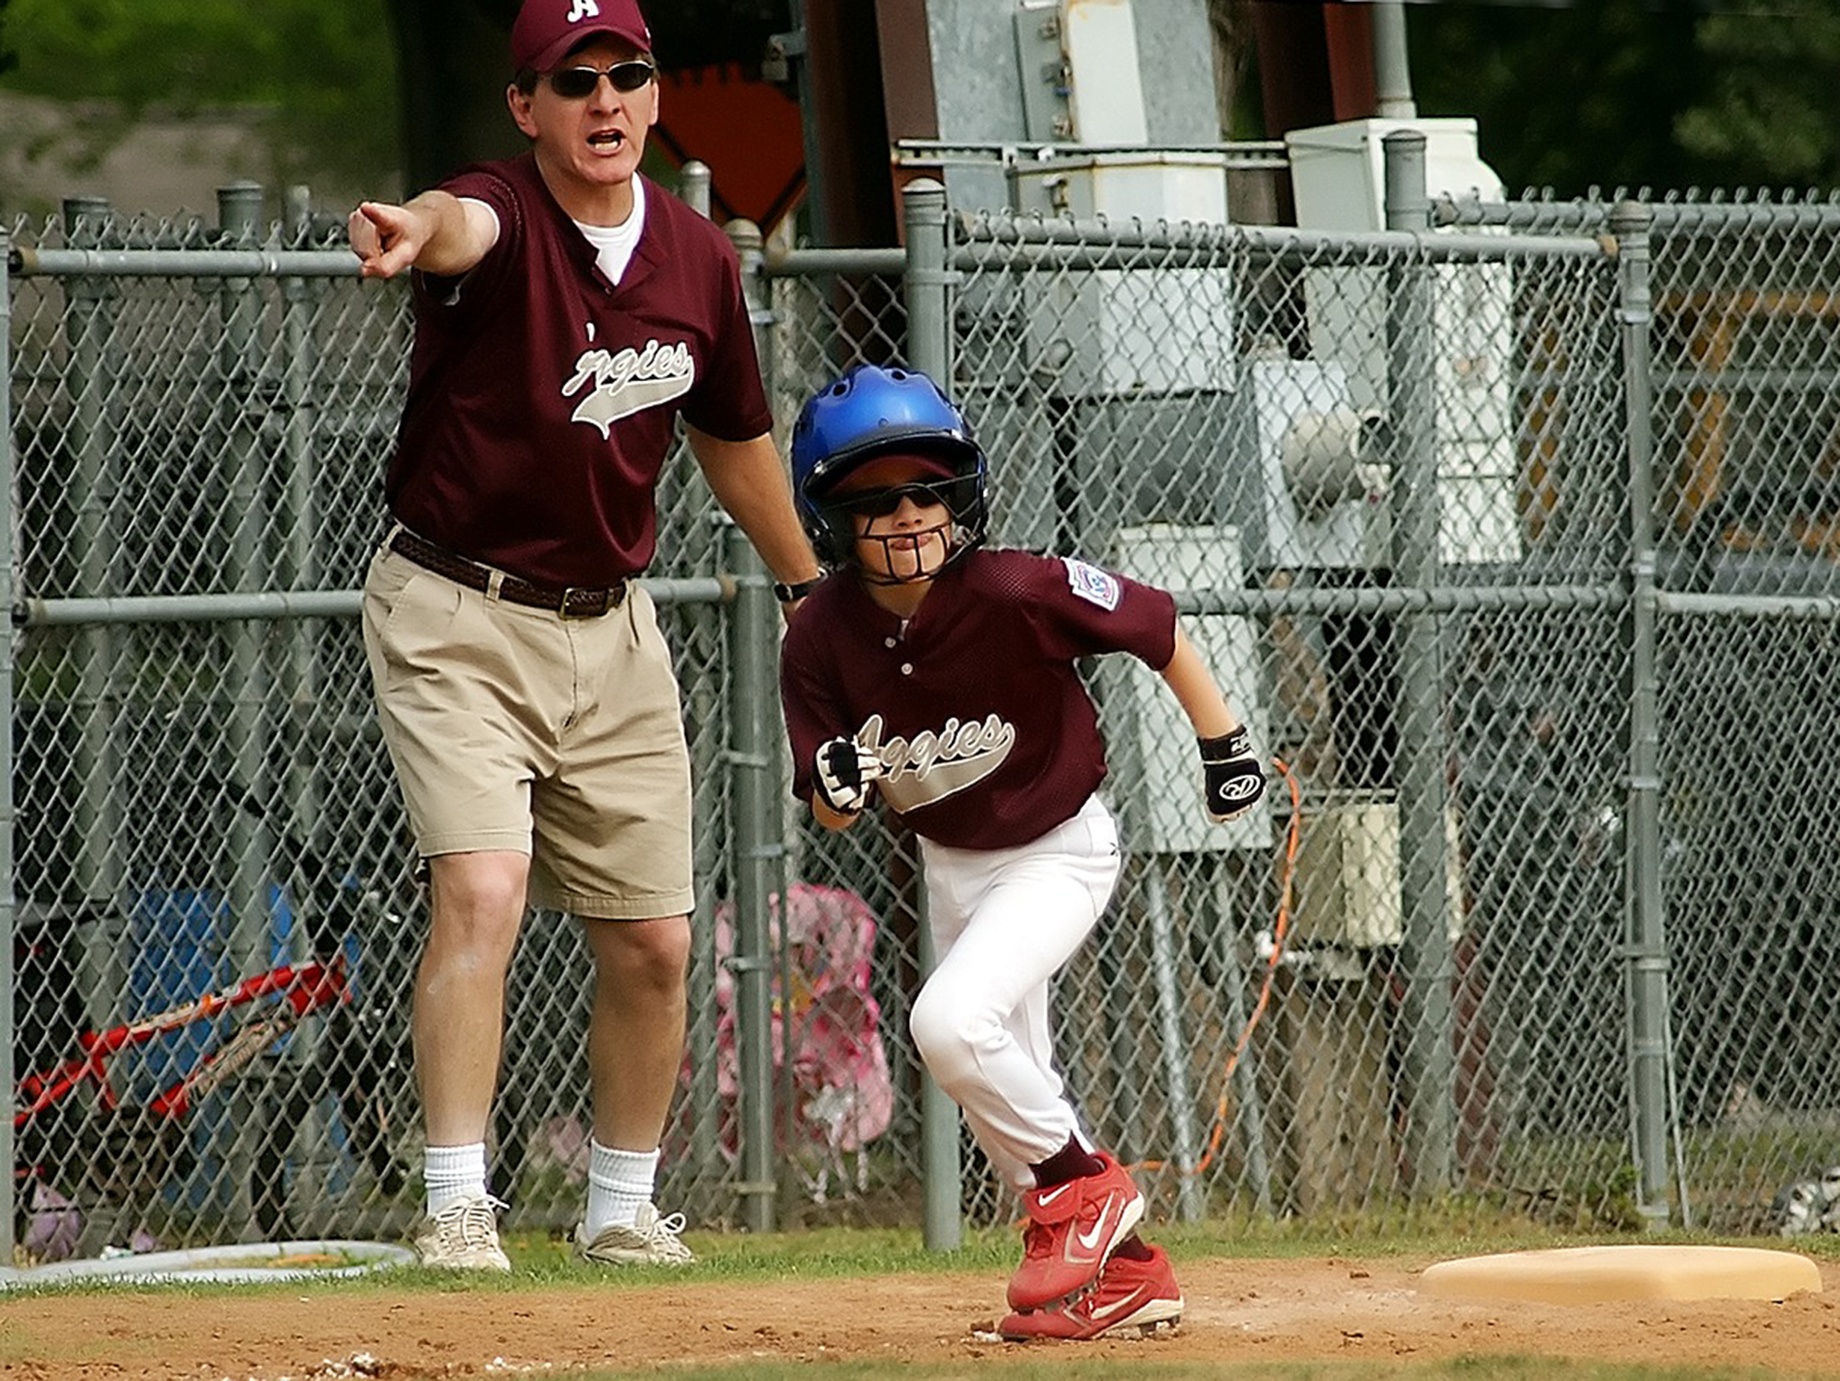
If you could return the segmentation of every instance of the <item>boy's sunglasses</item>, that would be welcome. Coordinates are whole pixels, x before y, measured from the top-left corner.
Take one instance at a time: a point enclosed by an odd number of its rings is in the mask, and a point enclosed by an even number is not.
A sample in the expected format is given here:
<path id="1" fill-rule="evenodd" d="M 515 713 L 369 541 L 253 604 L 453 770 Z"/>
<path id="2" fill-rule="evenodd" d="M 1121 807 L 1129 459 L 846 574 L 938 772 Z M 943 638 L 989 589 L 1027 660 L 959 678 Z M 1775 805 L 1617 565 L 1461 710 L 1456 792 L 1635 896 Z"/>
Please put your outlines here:
<path id="1" fill-rule="evenodd" d="M 917 507 L 945 505 L 947 500 L 942 490 L 956 481 L 950 480 L 927 482 L 912 482 L 888 488 L 868 490 L 837 497 L 834 505 L 850 514 L 868 517 L 887 517 L 897 512 L 904 500 L 911 498 Z"/>
<path id="2" fill-rule="evenodd" d="M 646 60 L 635 59 L 616 63 L 604 70 L 584 65 L 555 70 L 546 75 L 547 82 L 557 96 L 571 100 L 587 98 L 596 90 L 602 75 L 607 78 L 618 93 L 629 93 L 639 90 L 653 79 L 657 68 Z"/>

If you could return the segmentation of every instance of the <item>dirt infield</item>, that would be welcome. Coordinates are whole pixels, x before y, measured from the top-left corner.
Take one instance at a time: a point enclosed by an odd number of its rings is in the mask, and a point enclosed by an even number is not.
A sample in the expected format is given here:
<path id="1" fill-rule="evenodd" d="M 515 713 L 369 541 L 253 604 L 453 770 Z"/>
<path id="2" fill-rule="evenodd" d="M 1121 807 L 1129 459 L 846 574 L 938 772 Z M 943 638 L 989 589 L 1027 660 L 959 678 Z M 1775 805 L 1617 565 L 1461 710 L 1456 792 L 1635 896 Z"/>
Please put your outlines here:
<path id="1" fill-rule="evenodd" d="M 1427 1259 L 1177 1260 L 1189 1308 L 1179 1332 L 1153 1339 L 1017 1346 L 988 1340 L 1003 1282 L 991 1274 L 917 1274 L 857 1279 L 797 1279 L 768 1284 L 697 1283 L 454 1287 L 384 1290 L 369 1284 L 297 1295 L 268 1289 L 224 1298 L 157 1290 L 79 1296 L 0 1298 L 0 1378 L 61 1381 L 100 1376 L 274 1381 L 359 1376 L 392 1378 L 501 1376 L 582 1368 L 820 1360 L 989 1366 L 1056 1355 L 1146 1357 L 1169 1362 L 1414 1361 L 1461 1356 L 1537 1356 L 1668 1364 L 1730 1365 L 1800 1376 L 1840 1375 L 1840 1262 L 1821 1262 L 1824 1290 L 1775 1303 L 1720 1301 L 1679 1304 L 1534 1305 L 1454 1302 L 1421 1296 L 1414 1288 Z"/>

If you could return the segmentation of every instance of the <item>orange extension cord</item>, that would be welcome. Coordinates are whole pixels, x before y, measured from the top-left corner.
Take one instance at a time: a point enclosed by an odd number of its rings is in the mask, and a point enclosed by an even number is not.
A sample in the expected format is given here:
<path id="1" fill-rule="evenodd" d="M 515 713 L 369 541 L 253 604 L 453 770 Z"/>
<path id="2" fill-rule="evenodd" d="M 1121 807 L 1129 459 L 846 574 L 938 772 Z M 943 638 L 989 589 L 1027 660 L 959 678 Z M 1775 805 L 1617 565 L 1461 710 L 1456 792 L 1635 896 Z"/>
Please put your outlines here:
<path id="1" fill-rule="evenodd" d="M 1280 882 L 1280 897 L 1271 946 L 1257 998 L 1222 1072 L 1220 1093 L 1205 1153 L 1194 1167 L 1180 1173 L 1197 1176 L 1209 1169 L 1225 1138 L 1232 1077 L 1269 1002 L 1276 972 L 1282 961 L 1290 919 L 1294 873 L 1301 821 L 1301 790 L 1297 779 L 1284 760 L 1274 757 L 1271 762 L 1287 783 L 1292 806 Z M 1145 1160 L 1128 1168 L 1156 1170 L 1167 1168 L 1167 1161 Z"/>

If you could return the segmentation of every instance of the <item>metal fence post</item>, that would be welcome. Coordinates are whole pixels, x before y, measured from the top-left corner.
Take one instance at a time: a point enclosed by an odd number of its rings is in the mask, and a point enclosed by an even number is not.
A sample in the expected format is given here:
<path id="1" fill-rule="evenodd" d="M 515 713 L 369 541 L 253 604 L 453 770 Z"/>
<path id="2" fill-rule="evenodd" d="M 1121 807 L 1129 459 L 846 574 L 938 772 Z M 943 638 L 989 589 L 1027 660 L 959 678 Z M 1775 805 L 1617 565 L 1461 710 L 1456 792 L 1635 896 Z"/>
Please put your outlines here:
<path id="1" fill-rule="evenodd" d="M 718 1012 L 718 963 L 713 879 L 721 873 L 722 855 L 726 716 L 723 708 L 728 690 L 716 676 L 689 677 L 682 686 L 692 774 L 692 822 L 693 876 L 698 880 L 692 917 L 692 955 L 687 982 L 688 1011 L 692 1014 L 686 1034 L 688 1080 L 687 1101 L 691 1124 L 700 1131 L 687 1140 L 696 1183 L 726 1178 L 729 1170 L 715 1126 L 720 1116 L 719 1044 L 714 1019 L 697 1020 L 697 1015 Z M 721 647 L 732 608 L 696 604 L 681 612 L 696 645 L 712 649 Z M 727 516 L 717 510 L 710 515 L 709 537 L 714 554 L 698 550 L 711 574 L 720 569 L 724 558 L 717 525 Z M 696 207 L 689 164 L 679 194 Z"/>
<path id="2" fill-rule="evenodd" d="M 313 589 L 320 583 L 321 515 L 315 499 L 315 441 L 316 405 L 313 381 L 320 363 L 315 350 L 313 317 L 321 297 L 320 287 L 304 277 L 286 277 L 280 283 L 283 356 L 281 364 L 285 472 L 277 488 L 286 498 L 274 539 L 280 557 L 278 575 L 292 589 Z M 319 696 L 318 649 L 324 626 L 318 619 L 301 619 L 289 633 L 287 702 L 290 710 L 286 741 L 289 803 L 293 815 L 310 822 L 320 815 L 316 752 L 306 750 L 304 736 Z M 311 229 L 311 198 L 306 186 L 289 188 L 285 224 L 288 243 L 304 247 Z"/>
<path id="3" fill-rule="evenodd" d="M 740 1069 L 740 1118 L 743 1218 L 750 1231 L 772 1231 L 777 1221 L 776 1139 L 771 1010 L 775 960 L 769 925 L 776 879 L 784 847 L 778 743 L 779 706 L 775 660 L 778 613 L 762 563 L 743 531 L 732 526 L 727 533 L 726 563 L 738 586 L 731 619 L 730 767 L 733 783 L 731 827 L 735 925 L 734 968 Z M 761 233 L 751 222 L 734 221 L 725 228 L 742 261 L 744 285 L 758 285 L 762 259 Z"/>
<path id="4" fill-rule="evenodd" d="M 72 791 L 74 863 L 70 895 L 79 915 L 96 918 L 85 930 L 83 953 L 88 1018 L 100 1029 L 127 988 L 130 953 L 126 925 L 120 914 L 120 806 L 113 789 L 118 777 L 114 734 L 117 661 L 125 638 L 120 630 L 100 624 L 82 631 L 73 650 L 79 661 Z M 68 447 L 71 460 L 71 561 L 79 597 L 117 596 L 121 544 L 115 508 L 120 489 L 116 402 L 121 371 L 113 363 L 116 287 L 103 278 L 73 277 L 67 291 L 70 416 Z M 65 234 L 72 248 L 102 249 L 112 210 L 105 198 L 73 195 L 61 203 Z"/>
<path id="5" fill-rule="evenodd" d="M 712 200 L 712 173 L 707 163 L 693 159 L 685 162 L 680 169 L 678 193 L 681 200 L 705 219 L 710 217 Z"/>
<path id="6" fill-rule="evenodd" d="M 14 1119 L 15 1111 L 15 991 L 13 957 L 16 922 L 14 823 L 13 681 L 15 629 L 12 617 L 14 594 L 13 496 L 16 473 L 13 445 L 11 403 L 12 396 L 10 234 L 0 223 L 0 613 L 7 621 L 0 633 L 0 723 L 10 727 L 0 738 L 0 1264 L 14 1261 L 16 1216 Z"/>
<path id="7" fill-rule="evenodd" d="M 1452 1005 L 1453 958 L 1448 925 L 1449 898 L 1445 834 L 1448 797 L 1439 614 L 1423 609 L 1399 617 L 1398 790 L 1400 861 L 1404 930 L 1401 954 L 1408 1110 L 1407 1147 L 1412 1189 L 1418 1194 L 1439 1192 L 1451 1184 L 1456 1131 Z M 1395 438 L 1392 553 L 1393 577 L 1401 587 L 1428 593 L 1439 584 L 1440 510 L 1432 340 L 1434 330 L 1433 269 L 1423 262 L 1405 262 L 1388 270 L 1387 348 L 1388 412 Z M 1428 232 L 1424 134 L 1410 130 L 1384 138 L 1388 230 Z"/>
<path id="8" fill-rule="evenodd" d="M 260 288 L 253 278 L 225 278 L 219 295 L 222 327 L 219 361 L 223 379 L 224 483 L 229 529 L 224 578 L 230 589 L 246 591 L 269 588 L 269 568 L 262 555 L 267 511 L 261 416 Z M 268 794 L 263 714 L 272 690 L 264 661 L 264 624 L 244 619 L 226 627 L 226 755 L 237 785 L 264 800 Z M 226 825 L 232 848 L 225 949 L 233 973 L 258 973 L 269 966 L 272 926 L 268 896 L 271 852 L 265 826 L 246 811 L 232 811 Z M 227 1155 L 230 1222 L 255 1225 L 251 1198 L 253 1136 L 255 1092 L 245 1079 L 231 1093 L 235 1110 Z M 227 244 L 250 248 L 260 241 L 263 192 L 259 184 L 241 180 L 218 189 L 219 227 Z"/>
<path id="9" fill-rule="evenodd" d="M 949 395 L 953 390 L 950 273 L 947 266 L 947 214 L 945 186 L 935 179 L 921 178 L 907 184 L 903 192 L 907 257 L 903 285 L 907 309 L 908 363 L 932 377 Z M 958 1109 L 929 1076 L 923 1073 L 921 1100 L 925 1245 L 932 1250 L 955 1250 L 962 1242 L 961 1180 Z M 936 961 L 922 888 L 918 965 L 922 983 L 931 973 Z"/>
<path id="10" fill-rule="evenodd" d="M 1669 1217 L 1666 1183 L 1669 1069 L 1667 993 L 1668 951 L 1660 872 L 1660 771 L 1657 648 L 1657 559 L 1654 505 L 1650 330 L 1650 207 L 1623 201 L 1612 210 L 1610 224 L 1618 249 L 1621 343 L 1625 380 L 1628 563 L 1625 578 L 1629 598 L 1625 618 L 1628 710 L 1625 959 L 1632 1146 L 1638 1178 L 1638 1210 L 1652 1230 L 1666 1225 Z"/>

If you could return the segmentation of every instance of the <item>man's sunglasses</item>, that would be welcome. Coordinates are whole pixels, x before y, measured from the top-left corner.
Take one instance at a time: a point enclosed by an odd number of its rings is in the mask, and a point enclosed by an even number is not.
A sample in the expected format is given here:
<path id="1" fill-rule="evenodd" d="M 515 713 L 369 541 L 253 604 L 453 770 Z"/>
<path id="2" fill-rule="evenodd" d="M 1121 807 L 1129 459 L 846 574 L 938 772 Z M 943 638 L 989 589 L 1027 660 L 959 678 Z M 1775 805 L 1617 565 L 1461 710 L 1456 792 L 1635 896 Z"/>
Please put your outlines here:
<path id="1" fill-rule="evenodd" d="M 959 481 L 945 479 L 931 482 L 912 482 L 888 488 L 874 489 L 838 496 L 834 501 L 835 506 L 850 514 L 871 518 L 890 516 L 897 512 L 904 500 L 910 499 L 919 507 L 948 504 L 947 490 Z"/>
<path id="2" fill-rule="evenodd" d="M 618 93 L 629 93 L 639 90 L 654 78 L 657 69 L 651 62 L 635 59 L 616 63 L 604 70 L 585 65 L 564 68 L 547 73 L 546 80 L 555 94 L 565 99 L 576 100 L 588 97 L 596 90 L 602 75 L 607 78 Z"/>

